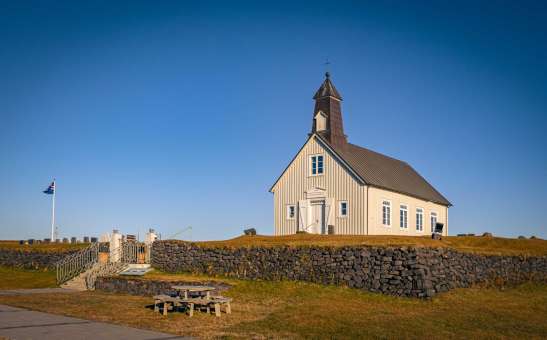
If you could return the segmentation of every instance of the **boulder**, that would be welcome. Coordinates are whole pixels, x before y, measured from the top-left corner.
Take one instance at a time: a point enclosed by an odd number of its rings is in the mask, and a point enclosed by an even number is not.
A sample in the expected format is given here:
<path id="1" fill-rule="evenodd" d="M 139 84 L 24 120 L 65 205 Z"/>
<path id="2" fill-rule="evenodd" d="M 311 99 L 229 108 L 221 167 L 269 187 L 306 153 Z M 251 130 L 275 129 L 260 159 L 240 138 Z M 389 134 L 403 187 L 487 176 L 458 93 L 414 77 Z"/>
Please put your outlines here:
<path id="1" fill-rule="evenodd" d="M 255 228 L 249 228 L 251 229 L 246 229 L 244 230 L 244 234 L 249 236 L 249 235 L 253 236 L 256 235 L 256 231 Z"/>

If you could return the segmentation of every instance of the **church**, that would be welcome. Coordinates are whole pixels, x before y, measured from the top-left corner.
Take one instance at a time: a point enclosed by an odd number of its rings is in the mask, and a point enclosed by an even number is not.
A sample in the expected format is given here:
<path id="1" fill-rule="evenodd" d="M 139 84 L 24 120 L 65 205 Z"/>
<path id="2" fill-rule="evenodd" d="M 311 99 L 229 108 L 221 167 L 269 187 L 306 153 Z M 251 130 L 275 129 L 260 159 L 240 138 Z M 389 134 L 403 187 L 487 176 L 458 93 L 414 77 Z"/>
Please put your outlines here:
<path id="1" fill-rule="evenodd" d="M 332 82 L 327 71 L 324 81 L 313 97 L 315 104 L 312 119 L 312 128 L 306 141 L 270 189 L 274 196 L 274 213 L 275 235 L 285 235 L 303 232 L 319 234 L 370 235 L 401 235 L 416 236 L 429 235 L 437 223 L 444 224 L 442 235 L 448 235 L 448 209 L 452 204 L 407 163 L 359 146 L 349 143 L 344 132 L 341 105 L 342 98 Z"/>

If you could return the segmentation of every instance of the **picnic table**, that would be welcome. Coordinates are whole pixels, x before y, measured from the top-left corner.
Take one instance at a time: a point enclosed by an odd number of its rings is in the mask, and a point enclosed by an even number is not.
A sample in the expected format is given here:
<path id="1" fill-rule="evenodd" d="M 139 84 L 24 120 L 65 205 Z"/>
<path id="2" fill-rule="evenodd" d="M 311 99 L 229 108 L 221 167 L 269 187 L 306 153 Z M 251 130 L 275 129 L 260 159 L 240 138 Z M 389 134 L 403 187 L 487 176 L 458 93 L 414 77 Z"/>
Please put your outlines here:
<path id="1" fill-rule="evenodd" d="M 216 289 L 215 287 L 207 286 L 182 285 L 177 285 L 170 287 L 175 290 L 176 290 L 179 296 L 185 299 L 189 299 L 188 298 L 189 293 L 196 293 L 201 296 L 205 294 L 205 299 L 209 300 L 211 298 L 210 293 L 212 291 Z"/>
<path id="2" fill-rule="evenodd" d="M 159 312 L 159 306 L 162 305 L 163 315 L 167 315 L 167 310 L 175 310 L 180 306 L 188 305 L 189 316 L 193 316 L 193 312 L 195 308 L 206 308 L 208 315 L 210 312 L 210 308 L 214 307 L 215 314 L 218 318 L 221 313 L 221 306 L 225 306 L 225 313 L 231 314 L 231 305 L 230 307 L 231 298 L 220 296 L 211 296 L 210 292 L 216 289 L 215 287 L 207 286 L 181 285 L 170 286 L 172 289 L 177 291 L 177 296 L 161 295 L 154 296 L 154 311 Z M 196 293 L 197 297 L 189 297 L 189 293 Z"/>

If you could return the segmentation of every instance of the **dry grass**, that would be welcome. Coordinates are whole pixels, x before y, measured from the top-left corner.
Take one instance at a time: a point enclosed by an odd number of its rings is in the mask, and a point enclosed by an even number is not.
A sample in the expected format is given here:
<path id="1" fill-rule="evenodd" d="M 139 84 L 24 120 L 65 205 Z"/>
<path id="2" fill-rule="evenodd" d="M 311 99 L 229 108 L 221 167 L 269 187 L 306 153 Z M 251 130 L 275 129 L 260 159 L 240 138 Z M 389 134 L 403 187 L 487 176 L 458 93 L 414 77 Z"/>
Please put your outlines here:
<path id="1" fill-rule="evenodd" d="M 377 246 L 436 247 L 450 248 L 461 251 L 485 254 L 538 256 L 547 255 L 547 241 L 539 239 L 514 239 L 494 237 L 458 237 L 454 236 L 444 237 L 441 241 L 433 240 L 429 237 L 391 236 L 368 236 L 346 235 L 324 235 L 297 234 L 284 236 L 241 236 L 233 239 L 221 241 L 211 241 L 195 242 L 201 247 L 251 247 L 262 246 L 266 247 L 283 246 L 327 246 L 337 247 L 358 245 Z"/>
<path id="2" fill-rule="evenodd" d="M 240 280 L 220 275 L 213 276 L 205 274 L 193 273 L 169 273 L 156 269 L 145 274 L 141 279 L 146 280 L 173 281 L 181 280 L 182 281 L 199 283 L 204 282 L 219 282 L 226 283 L 232 285 L 236 285 L 242 281 Z M 122 277 L 127 279 L 134 279 L 129 277 Z M 120 275 L 119 278 L 122 278 Z"/>
<path id="3" fill-rule="evenodd" d="M 233 239 L 220 241 L 205 241 L 195 242 L 198 246 L 207 247 L 255 247 L 260 246 L 264 247 L 287 246 L 321 246 L 336 247 L 362 245 L 373 246 L 437 247 L 450 248 L 460 251 L 493 255 L 508 255 L 541 256 L 547 255 L 547 240 L 537 239 L 516 239 L 493 237 L 458 237 L 452 236 L 444 237 L 441 241 L 433 240 L 429 237 L 391 236 L 333 235 L 296 234 L 284 236 L 241 236 Z M 89 244 L 49 244 L 19 245 L 17 241 L 0 241 L 0 249 L 16 249 L 26 251 L 61 252 L 85 247 Z"/>
<path id="4" fill-rule="evenodd" d="M 221 337 L 238 338 L 321 338 L 330 339 L 381 338 L 484 338 L 545 339 L 547 335 L 547 285 L 527 284 L 507 290 L 471 288 L 454 290 L 428 301 L 406 298 L 396 298 L 342 287 L 328 286 L 298 282 L 270 282 L 229 280 L 233 287 L 223 294 L 233 297 L 233 314 L 218 318 L 198 312 L 192 319 L 181 313 L 170 313 L 166 318 L 146 307 L 151 304 L 151 298 L 94 292 L 87 292 L 67 294 L 45 294 L 29 296 L 0 296 L 0 303 L 60 314 L 201 338 L 217 338 Z M 215 280 L 205 276 L 157 273 L 148 277 L 189 281 Z"/>
<path id="5" fill-rule="evenodd" d="M 85 248 L 90 245 L 87 243 L 68 244 L 60 243 L 51 243 L 47 244 L 45 243 L 29 245 L 20 245 L 18 241 L 0 241 L 0 249 L 20 250 L 25 251 L 48 252 L 63 252 Z"/>
<path id="6" fill-rule="evenodd" d="M 48 288 L 56 286 L 56 277 L 55 273 L 51 271 L 18 269 L 9 267 L 4 267 L 0 266 L 0 289 L 12 289 L 35 288 Z"/>

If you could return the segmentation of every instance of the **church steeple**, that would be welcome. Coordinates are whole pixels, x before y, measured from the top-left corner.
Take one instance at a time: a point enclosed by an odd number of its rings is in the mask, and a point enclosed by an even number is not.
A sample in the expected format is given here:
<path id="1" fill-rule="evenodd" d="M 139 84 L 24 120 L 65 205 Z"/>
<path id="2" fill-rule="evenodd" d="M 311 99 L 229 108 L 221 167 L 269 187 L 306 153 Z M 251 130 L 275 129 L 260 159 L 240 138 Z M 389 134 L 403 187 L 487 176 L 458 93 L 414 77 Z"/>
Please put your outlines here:
<path id="1" fill-rule="evenodd" d="M 344 147 L 347 143 L 347 138 L 344 133 L 341 109 L 341 104 L 342 98 L 330 79 L 330 74 L 326 72 L 324 81 L 313 97 L 315 101 L 315 106 L 313 115 L 312 132 L 320 135 L 328 141 L 333 147 Z"/>

